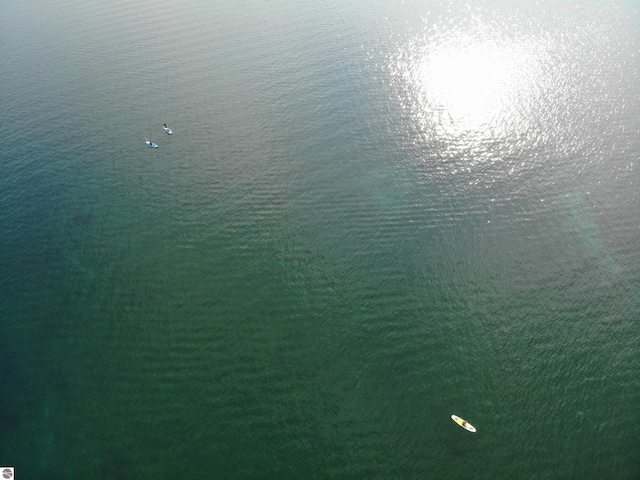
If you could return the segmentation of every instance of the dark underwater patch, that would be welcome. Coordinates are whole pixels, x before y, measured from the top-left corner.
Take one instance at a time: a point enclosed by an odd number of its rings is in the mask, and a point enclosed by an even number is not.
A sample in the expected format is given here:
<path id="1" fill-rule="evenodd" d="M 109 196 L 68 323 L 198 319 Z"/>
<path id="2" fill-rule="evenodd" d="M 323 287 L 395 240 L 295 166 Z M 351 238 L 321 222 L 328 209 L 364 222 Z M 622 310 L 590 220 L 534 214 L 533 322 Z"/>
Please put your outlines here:
<path id="1" fill-rule="evenodd" d="M 81 227 L 89 225 L 92 221 L 93 219 L 93 215 L 91 214 L 80 214 L 73 216 L 71 219 L 71 225 L 74 227 Z"/>
<path id="2" fill-rule="evenodd" d="M 27 404 L 27 400 L 29 396 L 30 385 L 24 367 L 20 361 L 17 352 L 9 346 L 5 340 L 1 343 L 0 364 L 0 374 L 3 380 L 3 387 L 0 391 L 0 430 L 1 434 L 5 435 L 13 431 L 19 424 L 23 416 L 23 410 Z"/>

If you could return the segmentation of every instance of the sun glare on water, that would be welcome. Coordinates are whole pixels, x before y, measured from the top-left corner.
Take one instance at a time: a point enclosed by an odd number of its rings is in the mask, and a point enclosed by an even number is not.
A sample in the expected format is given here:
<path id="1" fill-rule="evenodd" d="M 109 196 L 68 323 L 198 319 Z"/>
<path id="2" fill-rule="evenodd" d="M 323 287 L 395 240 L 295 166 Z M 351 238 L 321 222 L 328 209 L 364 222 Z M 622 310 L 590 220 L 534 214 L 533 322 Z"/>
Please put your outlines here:
<path id="1" fill-rule="evenodd" d="M 537 91 L 537 65 L 529 45 L 503 39 L 497 39 L 485 34 L 463 33 L 457 31 L 439 35 L 426 33 L 424 38 L 413 39 L 403 46 L 392 67 L 404 93 L 400 95 L 403 105 L 410 113 L 421 129 L 430 129 L 446 137 L 501 135 L 507 134 L 523 116 Z"/>
<path id="2" fill-rule="evenodd" d="M 495 46 L 476 44 L 459 48 L 448 46 L 427 54 L 419 60 L 416 78 L 417 87 L 425 107 L 429 106 L 443 112 L 448 117 L 443 124 L 461 131 L 475 130 L 490 126 L 492 120 L 499 116 L 501 110 L 509 109 L 508 100 L 517 95 L 518 73 L 507 55 Z"/>

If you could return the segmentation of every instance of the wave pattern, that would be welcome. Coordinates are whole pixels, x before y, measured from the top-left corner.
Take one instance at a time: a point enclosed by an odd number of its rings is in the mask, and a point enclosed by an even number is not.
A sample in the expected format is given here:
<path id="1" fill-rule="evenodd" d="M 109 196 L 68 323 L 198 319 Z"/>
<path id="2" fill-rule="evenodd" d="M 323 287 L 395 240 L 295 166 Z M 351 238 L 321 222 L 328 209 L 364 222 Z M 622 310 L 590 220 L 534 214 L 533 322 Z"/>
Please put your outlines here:
<path id="1" fill-rule="evenodd" d="M 30 478 L 167 478 L 178 470 L 183 478 L 522 478 L 538 476 L 635 478 L 638 471 L 638 324 L 638 176 L 637 15 L 621 2 L 587 6 L 543 2 L 549 8 L 535 11 L 509 1 L 455 8 L 440 4 L 304 2 L 110 2 L 8 0 L 0 17 L 0 80 L 6 94 L 0 97 L 0 265 L 1 369 L 11 392 L 0 399 L 0 460 Z M 454 412 L 479 427 L 473 438 L 448 420 Z M 145 139 L 160 144 L 157 150 L 146 148 Z"/>

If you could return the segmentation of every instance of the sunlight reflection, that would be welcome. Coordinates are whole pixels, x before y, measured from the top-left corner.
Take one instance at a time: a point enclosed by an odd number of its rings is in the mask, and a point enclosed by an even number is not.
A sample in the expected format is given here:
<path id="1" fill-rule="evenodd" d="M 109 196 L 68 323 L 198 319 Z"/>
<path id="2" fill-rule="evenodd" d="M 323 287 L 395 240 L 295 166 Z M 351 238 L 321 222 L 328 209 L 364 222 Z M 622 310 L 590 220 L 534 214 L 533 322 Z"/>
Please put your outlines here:
<path id="1" fill-rule="evenodd" d="M 535 60 L 538 46 L 503 38 L 494 38 L 485 31 L 459 31 L 425 32 L 421 38 L 413 38 L 404 45 L 392 61 L 392 72 L 402 91 L 400 100 L 405 110 L 409 110 L 415 124 L 427 135 L 436 135 L 441 139 L 458 141 L 464 137 L 479 139 L 494 139 L 518 133 L 519 126 L 539 94 L 540 84 L 540 63 Z"/>
<path id="2" fill-rule="evenodd" d="M 424 56 L 418 63 L 415 81 L 423 99 L 422 103 L 442 110 L 451 118 L 444 124 L 460 133 L 469 130 L 476 130 L 490 126 L 491 121 L 509 108 L 509 100 L 521 96 L 517 90 L 522 87 L 518 77 L 518 72 L 509 56 L 494 45 L 484 45 L 477 43 L 465 47 L 445 46 Z"/>

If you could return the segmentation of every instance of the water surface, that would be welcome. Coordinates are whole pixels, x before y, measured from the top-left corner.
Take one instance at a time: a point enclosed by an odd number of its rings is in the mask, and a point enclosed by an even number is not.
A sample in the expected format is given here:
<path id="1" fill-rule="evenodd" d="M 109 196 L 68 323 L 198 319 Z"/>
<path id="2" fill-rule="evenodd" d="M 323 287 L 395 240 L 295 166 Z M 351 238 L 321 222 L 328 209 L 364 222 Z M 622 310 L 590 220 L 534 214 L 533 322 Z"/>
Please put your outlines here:
<path id="1" fill-rule="evenodd" d="M 157 3 L 8 0 L 0 8 L 0 114 L 0 318 L 0 363 L 6 387 L 0 399 L 0 464 L 15 465 L 20 478 L 193 478 L 635 478 L 640 474 L 638 368 L 640 274 L 638 170 L 640 119 L 638 88 L 640 14 L 633 2 L 386 2 L 186 1 Z M 479 429 L 473 436 L 450 421 L 453 412 Z"/>

